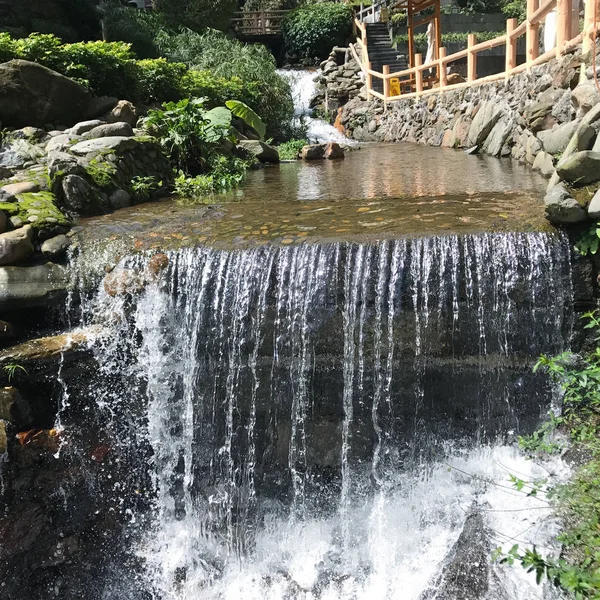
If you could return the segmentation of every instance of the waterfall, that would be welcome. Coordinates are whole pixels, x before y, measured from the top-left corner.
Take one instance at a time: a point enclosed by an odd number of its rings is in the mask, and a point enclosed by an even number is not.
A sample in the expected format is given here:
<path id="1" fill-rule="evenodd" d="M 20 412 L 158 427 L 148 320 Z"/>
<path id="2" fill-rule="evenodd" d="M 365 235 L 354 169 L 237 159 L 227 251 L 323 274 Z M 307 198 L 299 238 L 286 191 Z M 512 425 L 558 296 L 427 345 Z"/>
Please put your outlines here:
<path id="1" fill-rule="evenodd" d="M 304 124 L 307 128 L 307 138 L 314 143 L 335 142 L 346 145 L 354 145 L 356 142 L 346 137 L 335 128 L 324 120 L 313 117 L 310 102 L 315 94 L 315 80 L 318 74 L 316 71 L 291 69 L 282 69 L 277 72 L 289 81 L 292 88 L 292 96 L 294 104 L 295 123 L 299 125 Z"/>
<path id="2" fill-rule="evenodd" d="M 549 474 L 523 458 L 509 445 L 517 434 L 531 430 L 551 405 L 552 391 L 544 376 L 530 370 L 538 354 L 559 352 L 567 345 L 571 323 L 569 244 L 560 236 L 544 233 L 499 233 L 407 239 L 365 244 L 347 242 L 258 247 L 231 251 L 200 247 L 169 251 L 167 271 L 135 296 L 110 296 L 102 286 L 87 308 L 89 320 L 102 321 L 115 332 L 98 350 L 100 398 L 106 399 L 103 382 L 119 363 L 120 384 L 111 388 L 113 407 L 132 415 L 141 398 L 145 416 L 134 422 L 135 438 L 123 440 L 129 451 L 146 432 L 154 499 L 149 514 L 136 516 L 131 534 L 135 550 L 145 565 L 139 584 L 157 599 L 405 599 L 434 598 L 427 591 L 473 510 L 482 515 L 492 545 L 510 547 L 516 539 L 546 549 L 554 532 L 547 505 L 510 489 L 509 473 L 525 478 Z M 486 598 L 530 599 L 543 593 L 526 573 L 495 566 L 486 581 Z M 125 257 L 112 275 L 148 272 L 148 255 Z"/>

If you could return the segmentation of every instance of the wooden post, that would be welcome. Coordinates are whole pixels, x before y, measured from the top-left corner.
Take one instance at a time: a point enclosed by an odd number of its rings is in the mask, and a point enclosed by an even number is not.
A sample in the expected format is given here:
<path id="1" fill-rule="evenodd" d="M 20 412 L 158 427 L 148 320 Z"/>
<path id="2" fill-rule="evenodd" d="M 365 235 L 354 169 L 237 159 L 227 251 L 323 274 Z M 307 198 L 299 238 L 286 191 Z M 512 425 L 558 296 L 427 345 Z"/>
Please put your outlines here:
<path id="1" fill-rule="evenodd" d="M 411 68 L 415 66 L 414 61 L 414 52 L 415 48 L 414 44 L 413 17 L 413 5 L 411 1 L 408 1 L 407 14 L 408 40 L 408 64 Z"/>
<path id="2" fill-rule="evenodd" d="M 372 69 L 372 63 L 368 61 L 367 66 L 367 71 L 368 71 L 366 80 L 367 94 L 367 100 L 371 100 L 371 95 L 370 93 L 372 89 L 372 76 L 370 72 Z"/>
<path id="3" fill-rule="evenodd" d="M 530 17 L 536 11 L 539 6 L 539 0 L 527 0 L 527 15 L 526 40 L 526 58 L 527 70 L 531 69 L 531 63 L 539 56 L 539 23 L 533 24 L 529 21 Z"/>
<path id="4" fill-rule="evenodd" d="M 594 33 L 593 29 L 594 25 L 594 11 L 596 0 L 587 0 L 585 3 L 584 30 L 584 35 L 583 39 L 582 52 L 585 58 L 587 53 L 589 53 L 593 45 L 593 37 Z M 586 69 L 582 69 L 581 72 L 584 73 Z M 598 11 L 598 16 L 600 16 L 600 11 Z"/>
<path id="5" fill-rule="evenodd" d="M 506 56 L 505 68 L 507 79 L 509 75 L 509 72 L 517 66 L 517 39 L 511 38 L 511 34 L 518 25 L 518 21 L 515 17 L 507 20 Z"/>
<path id="6" fill-rule="evenodd" d="M 447 86 L 447 72 L 446 65 L 443 61 L 447 55 L 447 51 L 445 47 L 440 47 L 439 52 L 439 74 L 440 90 Z"/>
<path id="7" fill-rule="evenodd" d="M 416 91 L 417 95 L 421 94 L 423 90 L 423 70 L 418 70 L 415 75 L 416 87 Z M 421 67 L 423 63 L 423 59 L 422 54 L 418 53 L 414 56 L 415 67 Z"/>
<path id="8" fill-rule="evenodd" d="M 560 58 L 566 42 L 572 38 L 570 34 L 572 17 L 571 13 L 572 11 L 572 0 L 557 0 L 557 24 L 556 55 Z"/>
<path id="9" fill-rule="evenodd" d="M 384 99 L 387 100 L 390 95 L 390 81 L 387 77 L 390 73 L 390 69 L 389 65 L 385 65 L 382 67 L 383 79 L 383 89 Z"/>
<path id="10" fill-rule="evenodd" d="M 467 82 L 474 82 L 477 78 L 477 54 L 470 49 L 477 43 L 476 34 L 468 34 L 468 44 L 467 67 Z"/>

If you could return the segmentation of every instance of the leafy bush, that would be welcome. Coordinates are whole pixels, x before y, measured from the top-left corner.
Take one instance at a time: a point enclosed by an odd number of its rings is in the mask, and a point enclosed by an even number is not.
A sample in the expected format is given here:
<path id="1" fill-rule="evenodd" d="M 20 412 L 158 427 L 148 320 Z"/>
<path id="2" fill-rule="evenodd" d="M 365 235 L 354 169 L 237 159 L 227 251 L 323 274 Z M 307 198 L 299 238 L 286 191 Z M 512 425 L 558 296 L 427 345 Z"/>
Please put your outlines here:
<path id="1" fill-rule="evenodd" d="M 192 69 L 190 85 L 192 90 L 194 83 L 201 85 L 206 84 L 208 73 L 214 78 L 231 81 L 229 89 L 206 91 L 202 94 L 211 99 L 217 95 L 222 105 L 223 98 L 243 101 L 250 106 L 265 122 L 270 137 L 281 138 L 283 130 L 292 119 L 294 111 L 290 85 L 277 71 L 276 61 L 267 48 L 261 45 L 248 45 L 228 37 L 221 32 L 209 29 L 202 34 L 198 34 L 188 29 L 173 36 L 162 34 L 157 38 L 163 54 L 170 60 L 185 63 Z M 194 75 L 194 71 L 200 72 L 200 75 Z"/>
<path id="2" fill-rule="evenodd" d="M 228 27 L 232 16 L 237 7 L 237 2 L 233 0 L 154 0 L 154 9 L 163 15 L 169 26 L 175 29 L 184 26 L 198 31 L 204 29 L 209 22 L 212 27 L 224 30 Z"/>
<path id="3" fill-rule="evenodd" d="M 286 50 L 302 59 L 317 60 L 322 60 L 328 55 L 332 47 L 336 45 L 343 45 L 352 32 L 352 8 L 344 4 L 327 2 L 316 4 L 307 5 L 296 9 L 287 15 L 283 23 L 283 35 Z"/>
<path id="4" fill-rule="evenodd" d="M 164 19 L 160 13 L 153 11 L 140 10 L 124 6 L 117 0 L 105 0 L 101 8 L 106 41 L 122 41 L 130 44 L 137 56 L 141 58 L 157 58 L 161 55 L 156 41 L 157 33 L 164 29 Z"/>
<path id="5" fill-rule="evenodd" d="M 293 160 L 297 159 L 299 154 L 304 146 L 310 143 L 307 139 L 293 139 L 288 141 L 281 144 L 278 148 L 279 156 L 281 160 Z"/>
<path id="6" fill-rule="evenodd" d="M 526 19 L 527 15 L 527 4 L 526 0 L 512 0 L 506 4 L 502 7 L 502 11 L 506 16 L 508 18 L 517 18 L 520 23 Z"/>

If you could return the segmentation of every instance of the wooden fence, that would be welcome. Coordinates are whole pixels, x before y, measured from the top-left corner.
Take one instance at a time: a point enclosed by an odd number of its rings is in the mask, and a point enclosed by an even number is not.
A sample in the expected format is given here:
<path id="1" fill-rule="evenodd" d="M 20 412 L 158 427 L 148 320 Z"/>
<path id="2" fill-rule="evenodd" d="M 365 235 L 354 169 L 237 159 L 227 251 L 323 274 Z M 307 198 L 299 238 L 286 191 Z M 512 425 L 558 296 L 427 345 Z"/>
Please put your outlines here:
<path id="1" fill-rule="evenodd" d="M 387 101 L 418 97 L 425 94 L 445 90 L 452 90 L 504 79 L 543 63 L 572 50 L 579 44 L 583 42 L 583 53 L 588 52 L 592 48 L 598 26 L 597 20 L 600 13 L 598 6 L 599 0 L 586 0 L 583 31 L 577 34 L 573 29 L 572 9 L 574 0 L 527 0 L 527 19 L 519 25 L 516 19 L 508 19 L 506 34 L 488 41 L 477 43 L 475 34 L 468 34 L 468 48 L 448 56 L 444 47 L 439 48 L 438 58 L 424 65 L 422 54 L 415 54 L 413 67 L 402 71 L 390 73 L 389 67 L 384 66 L 382 72 L 372 70 L 368 54 L 368 42 L 365 24 L 355 19 L 355 27 L 361 48 L 351 45 L 352 54 L 359 64 L 365 76 L 368 97 L 374 97 Z M 477 54 L 499 46 L 506 46 L 505 71 L 483 78 L 477 78 Z M 555 48 L 540 55 L 539 28 L 546 16 L 555 9 L 557 13 L 557 32 Z M 467 81 L 448 85 L 447 68 L 452 62 L 467 58 Z M 522 35 L 526 36 L 526 58 L 523 64 L 517 66 L 517 41 Z M 400 79 L 400 94 L 391 95 L 390 79 Z M 373 78 L 381 79 L 383 83 L 383 93 L 373 90 Z M 424 71 L 437 70 L 436 84 L 431 83 L 432 78 L 427 78 Z"/>
<path id="2" fill-rule="evenodd" d="M 245 37 L 276 36 L 281 35 L 283 21 L 289 10 L 266 10 L 264 11 L 246 11 L 236 12 L 231 22 L 234 29 L 240 35 Z"/>

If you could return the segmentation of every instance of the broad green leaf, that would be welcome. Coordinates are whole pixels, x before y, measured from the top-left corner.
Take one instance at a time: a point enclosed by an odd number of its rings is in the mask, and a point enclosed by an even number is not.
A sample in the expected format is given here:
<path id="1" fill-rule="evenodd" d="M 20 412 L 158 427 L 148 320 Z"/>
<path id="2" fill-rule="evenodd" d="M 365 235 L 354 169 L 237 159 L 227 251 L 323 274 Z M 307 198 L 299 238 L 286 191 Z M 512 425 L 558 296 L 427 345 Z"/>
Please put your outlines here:
<path id="1" fill-rule="evenodd" d="M 243 120 L 248 125 L 255 129 L 262 141 L 264 139 L 266 132 L 266 128 L 265 124 L 259 116 L 247 105 L 243 102 L 234 100 L 230 100 L 226 102 L 227 108 L 237 117 Z"/>

